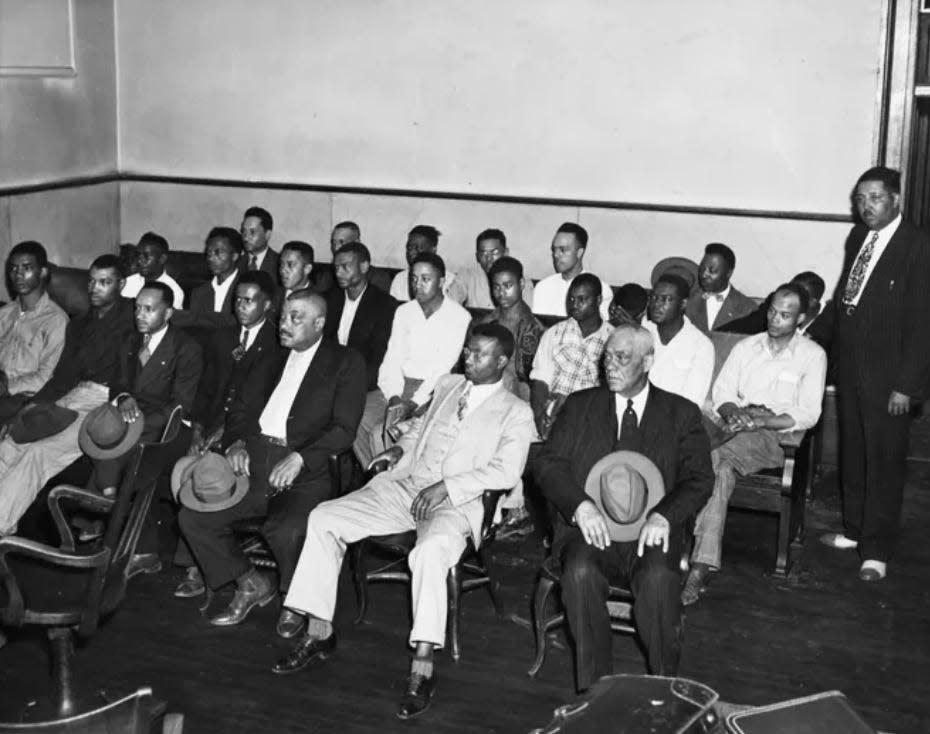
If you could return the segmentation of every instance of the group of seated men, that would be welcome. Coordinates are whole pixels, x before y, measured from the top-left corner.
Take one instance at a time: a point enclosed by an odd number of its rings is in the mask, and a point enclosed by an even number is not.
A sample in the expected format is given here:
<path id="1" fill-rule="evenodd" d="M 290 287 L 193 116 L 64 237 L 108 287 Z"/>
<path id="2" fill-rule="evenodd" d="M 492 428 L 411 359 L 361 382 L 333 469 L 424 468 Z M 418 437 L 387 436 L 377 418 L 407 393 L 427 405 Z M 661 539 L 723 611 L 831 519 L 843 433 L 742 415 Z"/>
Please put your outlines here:
<path id="1" fill-rule="evenodd" d="M 634 591 L 634 613 L 652 674 L 674 675 L 679 666 L 681 607 L 698 599 L 709 572 L 719 569 L 725 513 L 736 475 L 781 462 L 778 432 L 808 429 L 818 421 L 827 360 L 810 327 L 819 317 L 824 282 L 810 272 L 778 287 L 762 308 L 730 284 L 736 257 L 725 244 L 708 244 L 695 273 L 672 266 L 655 274 L 650 292 L 631 283 L 614 293 L 603 280 L 583 269 L 589 234 L 574 222 L 559 226 L 551 245 L 554 273 L 533 286 L 498 229 L 477 235 L 474 270 L 453 276 L 437 253 L 439 232 L 426 224 L 411 229 L 406 244 L 407 267 L 383 290 L 372 282 L 371 256 L 355 223 L 339 223 L 331 232 L 332 267 L 320 267 L 309 244 L 294 240 L 273 251 L 271 214 L 252 206 L 238 228 L 214 227 L 205 238 L 205 258 L 213 278 L 191 292 L 186 309 L 180 288 L 166 271 L 168 242 L 154 232 L 143 235 L 130 262 L 102 254 L 89 266 L 87 313 L 69 320 L 46 293 L 49 265 L 41 244 L 16 244 L 6 265 L 16 298 L 0 310 L 3 438 L 0 442 L 0 534 L 10 534 L 47 481 L 86 452 L 94 460 L 93 488 L 109 496 L 116 492 L 132 443 L 170 440 L 174 451 L 163 469 L 178 500 L 181 537 L 174 558 L 186 570 L 175 596 L 191 598 L 232 583 L 236 592 L 226 608 L 208 620 L 215 626 L 239 625 L 255 607 L 283 600 L 276 633 L 298 642 L 272 669 L 283 675 L 329 657 L 337 643 L 332 621 L 339 573 L 347 545 L 365 537 L 417 529 L 417 545 L 409 557 L 413 603 L 412 664 L 397 716 L 408 719 L 427 710 L 435 690 L 434 651 L 446 644 L 446 575 L 470 538 L 479 543 L 483 489 L 513 488 L 503 504 L 508 517 L 525 521 L 524 478 L 554 507 L 552 549 L 574 645 L 578 689 L 586 689 L 612 669 L 606 581 L 620 579 Z M 591 490 L 589 473 L 616 451 L 632 505 L 627 524 L 617 522 Z M 359 490 L 334 498 L 327 457 L 352 447 L 362 467 L 387 466 Z M 237 521 L 257 518 L 277 566 L 277 585 L 252 565 L 233 532 Z M 733 349 L 712 386 L 716 350 L 707 334 L 741 320 L 751 335 Z M 689 520 L 696 517 L 691 569 L 683 590 L 678 568 Z M 134 558 L 133 572 L 159 570 L 157 539 Z M 177 405 L 185 418 L 176 436 L 163 435 Z M 564 317 L 545 329 L 539 317 Z"/>

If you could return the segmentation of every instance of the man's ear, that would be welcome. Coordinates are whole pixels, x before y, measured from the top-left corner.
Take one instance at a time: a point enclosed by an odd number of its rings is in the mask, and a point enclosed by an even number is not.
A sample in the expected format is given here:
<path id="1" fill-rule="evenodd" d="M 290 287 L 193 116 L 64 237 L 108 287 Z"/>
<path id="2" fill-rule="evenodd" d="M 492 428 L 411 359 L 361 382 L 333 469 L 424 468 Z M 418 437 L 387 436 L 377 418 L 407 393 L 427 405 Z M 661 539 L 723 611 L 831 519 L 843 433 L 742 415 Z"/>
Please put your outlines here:
<path id="1" fill-rule="evenodd" d="M 363 275 L 367 275 L 370 269 L 370 262 L 360 261 L 359 265 L 360 271 Z"/>
<path id="2" fill-rule="evenodd" d="M 644 356 L 643 361 L 644 371 L 649 373 L 654 363 L 654 353 L 651 353 Z"/>
<path id="3" fill-rule="evenodd" d="M 168 320 L 169 322 L 172 317 L 174 313 L 174 308 L 169 306 L 166 310 L 166 323 Z"/>

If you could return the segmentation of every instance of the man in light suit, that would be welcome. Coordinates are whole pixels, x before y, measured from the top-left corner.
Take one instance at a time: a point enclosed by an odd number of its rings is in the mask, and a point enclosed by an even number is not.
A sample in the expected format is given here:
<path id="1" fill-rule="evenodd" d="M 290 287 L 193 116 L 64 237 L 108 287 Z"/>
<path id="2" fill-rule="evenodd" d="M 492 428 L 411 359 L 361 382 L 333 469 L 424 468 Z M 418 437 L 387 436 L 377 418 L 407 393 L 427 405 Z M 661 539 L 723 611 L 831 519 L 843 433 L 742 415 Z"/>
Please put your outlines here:
<path id="1" fill-rule="evenodd" d="M 735 255 L 729 247 L 720 243 L 710 243 L 705 248 L 705 253 L 699 267 L 699 278 L 700 292 L 696 293 L 689 299 L 686 310 L 686 314 L 692 323 L 706 335 L 734 320 L 752 313 L 757 307 L 755 301 L 740 292 L 730 282 L 736 263 Z"/>
<path id="2" fill-rule="evenodd" d="M 484 489 L 513 487 L 521 477 L 534 427 L 530 407 L 503 387 L 502 377 L 514 350 L 512 333 L 497 323 L 476 326 L 464 350 L 465 375 L 447 375 L 438 381 L 430 408 L 399 441 L 372 461 L 386 460 L 393 466 L 356 492 L 321 505 L 310 514 L 304 546 L 285 605 L 308 616 L 307 632 L 294 649 L 274 666 L 273 672 L 281 674 L 297 672 L 316 658 L 324 659 L 335 649 L 336 639 L 332 626 L 340 568 L 347 545 L 369 536 L 417 530 L 417 544 L 408 559 L 411 571 L 413 626 L 408 640 L 415 650 L 408 684 L 397 714 L 402 719 L 412 718 L 427 709 L 436 686 L 433 670 L 433 649 L 444 646 L 447 608 L 446 575 L 464 551 L 469 534 L 478 543 L 483 509 L 481 498 Z"/>

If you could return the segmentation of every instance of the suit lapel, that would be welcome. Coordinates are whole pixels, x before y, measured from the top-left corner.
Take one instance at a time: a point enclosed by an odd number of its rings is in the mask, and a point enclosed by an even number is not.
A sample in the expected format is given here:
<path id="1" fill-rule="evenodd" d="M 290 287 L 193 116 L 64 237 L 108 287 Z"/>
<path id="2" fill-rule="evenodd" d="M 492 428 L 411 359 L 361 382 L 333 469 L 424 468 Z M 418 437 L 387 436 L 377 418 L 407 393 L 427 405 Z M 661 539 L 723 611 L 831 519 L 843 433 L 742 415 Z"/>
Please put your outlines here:
<path id="1" fill-rule="evenodd" d="M 370 322 L 368 313 L 371 308 L 371 299 L 373 295 L 370 282 L 366 287 L 362 295 L 349 332 L 347 342 L 349 344 L 354 344 L 357 342 L 364 341 L 364 336 L 360 331 L 366 323 Z"/>
<path id="2" fill-rule="evenodd" d="M 306 371 L 292 403 L 290 410 L 292 413 L 295 405 L 301 405 L 302 409 L 307 409 L 305 401 L 306 401 L 316 385 L 323 385 L 328 384 L 331 370 L 332 352 L 329 343 L 321 340 L 316 353 L 313 357 Z M 275 385 L 280 381 L 280 374 L 282 373 L 287 360 L 283 361 L 278 380 L 276 380 Z"/>
<path id="3" fill-rule="evenodd" d="M 860 299 L 867 298 L 874 294 L 886 293 L 894 287 L 895 277 L 899 277 L 903 270 L 901 261 L 907 250 L 908 235 L 902 231 L 904 227 L 903 220 L 879 257 L 871 274 L 863 289 Z"/>
<path id="4" fill-rule="evenodd" d="M 165 334 L 143 367 L 138 360 L 138 353 L 141 349 L 141 344 L 135 355 L 134 363 L 136 367 L 135 384 L 135 390 L 141 390 L 160 370 L 161 364 L 167 361 L 174 352 L 175 347 L 174 330 L 169 324 L 166 330 Z"/>
<path id="5" fill-rule="evenodd" d="M 663 444 L 663 425 L 666 429 L 669 424 L 664 407 L 656 396 L 655 387 L 650 384 L 650 390 L 640 423 L 640 428 L 643 446 L 659 446 Z"/>
<path id="6" fill-rule="evenodd" d="M 415 460 L 419 458 L 426 443 L 422 438 L 428 435 L 436 418 L 445 407 L 448 402 L 454 395 L 456 400 L 461 394 L 467 381 L 463 379 L 442 395 L 436 395 L 434 390 L 433 404 L 428 412 L 420 431 L 420 440 L 417 441 L 415 453 Z"/>

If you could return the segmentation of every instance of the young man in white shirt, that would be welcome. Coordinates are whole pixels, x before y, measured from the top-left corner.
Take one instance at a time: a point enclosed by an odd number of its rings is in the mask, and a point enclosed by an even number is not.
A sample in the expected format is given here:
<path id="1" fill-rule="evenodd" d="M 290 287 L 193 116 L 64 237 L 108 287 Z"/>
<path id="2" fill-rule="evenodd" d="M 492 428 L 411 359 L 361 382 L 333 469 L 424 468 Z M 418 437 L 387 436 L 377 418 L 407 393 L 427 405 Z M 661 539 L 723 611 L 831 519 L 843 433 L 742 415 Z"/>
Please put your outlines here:
<path id="1" fill-rule="evenodd" d="M 567 316 L 566 300 L 571 283 L 577 275 L 585 272 L 583 260 L 588 244 L 588 233 L 582 226 L 571 222 L 565 222 L 558 228 L 551 245 L 552 260 L 555 273 L 539 281 L 535 286 L 532 309 L 535 314 Z M 600 307 L 601 316 L 604 321 L 609 321 L 609 307 L 613 293 L 609 285 L 601 279 L 602 300 Z"/>
<path id="2" fill-rule="evenodd" d="M 184 301 L 184 293 L 180 286 L 165 270 L 169 249 L 169 245 L 166 239 L 154 232 L 149 231 L 142 235 L 136 248 L 138 272 L 127 277 L 121 295 L 134 300 L 147 281 L 153 281 L 164 283 L 172 290 L 175 307 L 182 308 Z"/>
<path id="3" fill-rule="evenodd" d="M 188 309 L 175 308 L 172 319 L 176 326 L 186 327 L 219 328 L 236 324 L 234 304 L 239 271 L 238 262 L 243 250 L 243 244 L 239 232 L 229 227 L 213 227 L 206 238 L 204 255 L 209 269 L 213 276 L 211 280 L 199 286 L 192 291 Z"/>
<path id="4" fill-rule="evenodd" d="M 412 264 L 417 256 L 424 253 L 436 254 L 440 233 L 436 228 L 429 225 L 416 225 L 408 234 L 405 252 L 406 261 L 410 267 L 396 274 L 391 282 L 390 295 L 401 303 L 409 301 L 414 297 L 414 286 L 411 279 Z M 443 280 L 443 294 L 459 304 L 464 303 L 466 296 L 464 288 L 457 278 L 456 274 L 447 270 Z"/>

